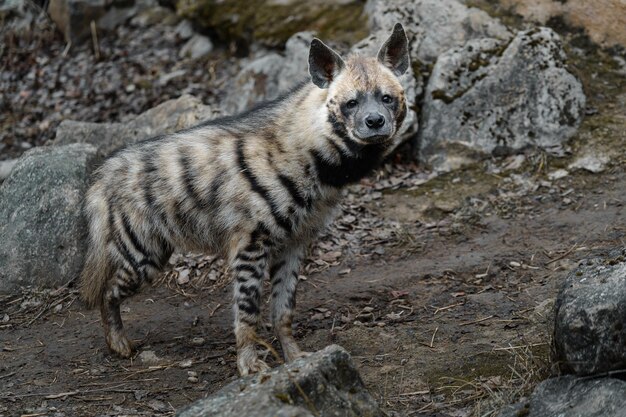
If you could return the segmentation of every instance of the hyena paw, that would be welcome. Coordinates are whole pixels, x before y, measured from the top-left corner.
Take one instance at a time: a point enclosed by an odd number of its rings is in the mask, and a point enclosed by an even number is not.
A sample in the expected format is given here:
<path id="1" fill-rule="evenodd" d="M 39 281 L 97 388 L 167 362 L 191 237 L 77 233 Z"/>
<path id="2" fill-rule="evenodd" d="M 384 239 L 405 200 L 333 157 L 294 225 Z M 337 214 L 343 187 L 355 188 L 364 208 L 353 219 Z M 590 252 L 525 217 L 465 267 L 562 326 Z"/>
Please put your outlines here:
<path id="1" fill-rule="evenodd" d="M 240 375 L 244 376 L 265 371 L 271 368 L 262 360 L 258 358 L 239 358 L 237 364 Z"/>
<path id="2" fill-rule="evenodd" d="M 132 345 L 126 336 L 122 333 L 115 332 L 111 332 L 107 337 L 106 341 L 111 351 L 115 353 L 119 356 L 123 358 L 129 358 L 132 353 Z"/>

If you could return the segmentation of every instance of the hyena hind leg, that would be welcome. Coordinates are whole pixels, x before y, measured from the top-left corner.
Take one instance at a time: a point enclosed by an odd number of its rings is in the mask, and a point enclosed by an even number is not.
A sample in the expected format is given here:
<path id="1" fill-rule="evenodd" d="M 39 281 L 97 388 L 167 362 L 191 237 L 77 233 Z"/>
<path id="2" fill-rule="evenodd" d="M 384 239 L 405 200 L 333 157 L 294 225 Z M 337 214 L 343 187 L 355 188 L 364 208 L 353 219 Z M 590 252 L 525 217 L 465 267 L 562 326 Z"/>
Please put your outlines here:
<path id="1" fill-rule="evenodd" d="M 292 327 L 296 303 L 296 289 L 298 282 L 298 274 L 301 262 L 305 251 L 301 248 L 295 248 L 281 254 L 275 261 L 270 270 L 270 278 L 272 286 L 271 305 L 271 318 L 274 331 L 281 344 L 285 361 L 290 362 L 301 357 L 309 355 L 309 352 L 303 352 L 298 345 L 293 335 Z"/>
<path id="2" fill-rule="evenodd" d="M 158 273 L 159 268 L 142 265 L 135 271 L 122 267 L 117 270 L 104 293 L 100 309 L 106 342 L 110 350 L 123 358 L 127 358 L 131 356 L 133 351 L 133 345 L 126 335 L 121 317 L 120 306 L 124 299 L 136 294 L 145 280 L 150 281 L 152 277 Z"/>

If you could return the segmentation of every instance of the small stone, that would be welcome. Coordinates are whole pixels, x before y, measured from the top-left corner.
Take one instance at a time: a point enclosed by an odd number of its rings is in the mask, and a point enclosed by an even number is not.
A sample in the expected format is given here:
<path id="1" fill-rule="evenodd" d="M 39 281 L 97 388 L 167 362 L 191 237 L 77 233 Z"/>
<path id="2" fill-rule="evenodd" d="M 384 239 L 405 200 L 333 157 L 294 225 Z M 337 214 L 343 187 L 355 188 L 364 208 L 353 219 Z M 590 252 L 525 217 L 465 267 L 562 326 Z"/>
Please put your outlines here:
<path id="1" fill-rule="evenodd" d="M 196 383 L 200 380 L 196 377 L 191 376 L 193 377 L 188 377 L 187 381 L 188 380 L 191 383 Z"/>
<path id="2" fill-rule="evenodd" d="M 569 175 L 568 171 L 564 169 L 558 169 L 554 171 L 553 171 L 548 174 L 548 178 L 552 181 L 554 181 L 565 177 Z"/>
<path id="3" fill-rule="evenodd" d="M 138 357 L 143 365 L 156 365 L 158 364 L 163 360 L 157 356 L 154 351 L 148 350 L 141 352 Z"/>
<path id="4" fill-rule="evenodd" d="M 185 40 L 190 38 L 194 35 L 194 31 L 191 23 L 189 20 L 185 19 L 180 22 L 176 27 L 174 31 L 179 38 Z"/>
<path id="5" fill-rule="evenodd" d="M 198 373 L 197 375 L 197 372 L 193 371 L 187 371 L 188 376 L 191 377 L 197 377 Z"/>
<path id="6" fill-rule="evenodd" d="M 161 412 L 169 410 L 169 407 L 162 401 L 154 399 L 151 400 L 147 402 L 148 407 L 149 407 L 155 411 L 157 411 Z"/>
<path id="7" fill-rule="evenodd" d="M 167 85 L 170 81 L 183 76 L 188 72 L 184 69 L 180 69 L 160 76 L 157 82 L 158 85 L 163 86 Z"/>
<path id="8" fill-rule="evenodd" d="M 177 283 L 180 285 L 184 285 L 188 283 L 189 283 L 190 279 L 189 278 L 190 270 L 188 269 L 184 269 L 178 272 Z"/>
<path id="9" fill-rule="evenodd" d="M 191 359 L 187 359 L 180 362 L 179 363 L 179 367 L 184 369 L 192 366 L 193 362 Z"/>
<path id="10" fill-rule="evenodd" d="M 179 55 L 182 58 L 188 58 L 195 59 L 203 57 L 209 54 L 213 49 L 213 44 L 209 38 L 205 36 L 196 34 L 192 37 L 187 42 L 181 49 Z"/>
<path id="11" fill-rule="evenodd" d="M 205 343 L 205 339 L 202 337 L 196 337 L 191 340 L 191 344 L 194 346 L 200 346 L 204 344 Z"/>
<path id="12" fill-rule="evenodd" d="M 588 171 L 592 173 L 600 173 L 604 171 L 609 161 L 608 157 L 604 155 L 585 155 L 577 159 L 568 166 L 569 169 L 582 169 Z"/>

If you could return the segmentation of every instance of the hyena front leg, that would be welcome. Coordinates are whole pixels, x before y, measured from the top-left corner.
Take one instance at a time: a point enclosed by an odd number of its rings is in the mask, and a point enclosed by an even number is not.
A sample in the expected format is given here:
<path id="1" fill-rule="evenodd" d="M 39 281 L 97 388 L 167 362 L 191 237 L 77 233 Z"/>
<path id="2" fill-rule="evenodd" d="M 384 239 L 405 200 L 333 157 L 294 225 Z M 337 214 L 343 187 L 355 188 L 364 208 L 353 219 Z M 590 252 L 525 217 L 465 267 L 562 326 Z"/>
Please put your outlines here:
<path id="1" fill-rule="evenodd" d="M 273 264 L 270 269 L 270 276 L 272 287 L 271 306 L 271 315 L 272 323 L 275 333 L 281 344 L 285 361 L 290 362 L 300 357 L 308 355 L 306 352 L 302 352 L 293 336 L 292 325 L 296 302 L 296 289 L 298 281 L 298 274 L 303 257 L 305 252 L 303 247 L 297 247 L 295 248 L 288 248 L 273 259 Z"/>
<path id="2" fill-rule="evenodd" d="M 233 258 L 232 267 L 234 274 L 234 297 L 235 331 L 237 350 L 237 366 L 241 375 L 247 375 L 269 369 L 268 365 L 258 357 L 255 347 L 258 338 L 256 331 L 260 316 L 261 291 L 262 279 L 267 275 L 268 259 L 270 247 L 266 236 L 261 236 L 257 230 L 241 243 Z"/>

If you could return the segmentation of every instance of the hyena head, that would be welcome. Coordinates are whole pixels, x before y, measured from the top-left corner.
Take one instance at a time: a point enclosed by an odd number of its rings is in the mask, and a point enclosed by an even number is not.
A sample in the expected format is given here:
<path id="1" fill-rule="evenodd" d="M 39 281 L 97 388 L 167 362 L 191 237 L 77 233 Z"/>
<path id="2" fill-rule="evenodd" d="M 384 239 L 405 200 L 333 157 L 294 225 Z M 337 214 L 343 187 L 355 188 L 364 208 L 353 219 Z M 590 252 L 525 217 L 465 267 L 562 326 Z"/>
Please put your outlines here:
<path id="1" fill-rule="evenodd" d="M 408 41 L 402 25 L 397 23 L 390 37 L 382 46 L 376 58 L 356 55 L 350 57 L 345 61 L 334 51 L 318 39 L 312 41 L 309 56 L 309 70 L 313 83 L 320 88 L 328 90 L 326 105 L 328 109 L 329 120 L 334 132 L 345 140 L 350 140 L 361 145 L 377 144 L 389 142 L 401 126 L 406 114 L 406 104 L 403 88 L 397 78 L 409 68 Z"/>

